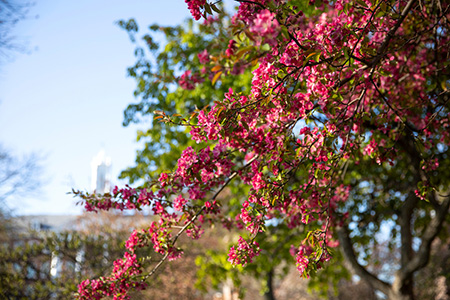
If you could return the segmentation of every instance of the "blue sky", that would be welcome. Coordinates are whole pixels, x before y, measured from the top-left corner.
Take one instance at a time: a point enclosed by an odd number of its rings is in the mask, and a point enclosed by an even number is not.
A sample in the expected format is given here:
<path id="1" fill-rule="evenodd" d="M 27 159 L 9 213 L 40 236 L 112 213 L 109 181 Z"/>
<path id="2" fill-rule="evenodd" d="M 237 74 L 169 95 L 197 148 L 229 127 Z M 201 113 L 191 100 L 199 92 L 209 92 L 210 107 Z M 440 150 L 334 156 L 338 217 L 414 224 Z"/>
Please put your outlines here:
<path id="1" fill-rule="evenodd" d="M 133 98 L 134 82 L 125 75 L 125 69 L 134 62 L 133 47 L 126 34 L 113 23 L 120 19 L 135 18 L 142 29 L 155 22 L 166 25 L 177 24 L 190 15 L 183 0 L 170 0 L 94 1 L 80 0 L 76 1 L 37 1 L 30 13 L 30 19 L 17 24 L 14 34 L 27 40 L 31 54 L 15 54 L 13 60 L 0 66 L 0 142 L 14 154 L 20 155 L 35 152 L 44 156 L 41 189 L 37 195 L 23 199 L 10 199 L 8 204 L 18 214 L 72 214 L 81 212 L 81 208 L 75 206 L 75 199 L 66 193 L 73 188 L 90 190 L 91 159 L 103 148 L 112 159 L 112 177 L 116 178 L 121 170 L 133 164 L 136 149 L 140 147 L 135 141 L 136 127 L 122 128 L 123 111 L 129 102 L 137 101 Z M 31 18 L 38 15 L 37 19 Z"/>

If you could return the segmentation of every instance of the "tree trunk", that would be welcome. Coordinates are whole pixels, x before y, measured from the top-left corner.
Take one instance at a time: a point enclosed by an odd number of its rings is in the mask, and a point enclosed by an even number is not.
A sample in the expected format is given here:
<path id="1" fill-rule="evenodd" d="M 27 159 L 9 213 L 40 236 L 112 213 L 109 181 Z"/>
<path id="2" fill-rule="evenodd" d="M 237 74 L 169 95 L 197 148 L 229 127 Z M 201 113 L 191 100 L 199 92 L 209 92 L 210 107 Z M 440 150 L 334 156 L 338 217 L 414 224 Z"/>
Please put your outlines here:
<path id="1" fill-rule="evenodd" d="M 412 284 L 407 287 L 403 287 L 403 288 L 399 290 L 394 290 L 396 289 L 392 288 L 388 296 L 388 299 L 391 300 L 414 300 L 414 297 L 412 291 Z"/>
<path id="2" fill-rule="evenodd" d="M 276 300 L 274 295 L 273 286 L 273 270 L 271 270 L 267 273 L 266 284 L 266 289 L 264 295 L 264 299 L 267 300 Z"/>

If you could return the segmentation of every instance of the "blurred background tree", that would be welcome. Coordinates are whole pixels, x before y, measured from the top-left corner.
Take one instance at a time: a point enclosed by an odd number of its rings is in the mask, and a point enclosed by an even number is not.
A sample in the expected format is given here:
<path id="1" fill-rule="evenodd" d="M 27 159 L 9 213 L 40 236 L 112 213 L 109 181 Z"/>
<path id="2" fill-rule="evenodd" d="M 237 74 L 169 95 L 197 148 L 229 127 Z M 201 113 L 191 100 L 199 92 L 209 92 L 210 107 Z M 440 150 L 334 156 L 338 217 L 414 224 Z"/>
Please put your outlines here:
<path id="1" fill-rule="evenodd" d="M 23 37 L 19 37 L 14 34 L 14 30 L 17 23 L 29 17 L 29 10 L 33 3 L 28 1 L 16 0 L 2 0 L 0 3 L 0 63 L 1 63 L 11 58 L 14 52 L 22 52 L 26 50 L 26 42 Z"/>

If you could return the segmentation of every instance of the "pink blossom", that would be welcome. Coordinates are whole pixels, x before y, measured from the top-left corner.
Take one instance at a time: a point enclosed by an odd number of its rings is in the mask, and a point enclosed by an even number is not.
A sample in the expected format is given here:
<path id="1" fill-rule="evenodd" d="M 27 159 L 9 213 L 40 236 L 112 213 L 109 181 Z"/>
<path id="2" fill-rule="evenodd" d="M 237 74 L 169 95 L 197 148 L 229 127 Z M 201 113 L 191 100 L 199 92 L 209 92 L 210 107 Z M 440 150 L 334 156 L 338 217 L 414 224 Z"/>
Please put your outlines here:
<path id="1" fill-rule="evenodd" d="M 174 209 L 178 211 L 182 211 L 184 206 L 187 202 L 188 201 L 181 196 L 183 195 L 180 195 L 174 199 L 174 206 L 173 204 Z"/>
<path id="2" fill-rule="evenodd" d="M 279 24 L 276 18 L 274 13 L 271 13 L 268 9 L 264 9 L 258 13 L 251 26 L 250 31 L 257 34 L 258 36 L 262 37 L 265 42 L 273 46 L 277 43 L 275 38 L 277 37 L 279 30 Z"/>
<path id="3" fill-rule="evenodd" d="M 254 241 L 250 244 L 241 237 L 239 237 L 238 246 L 236 249 L 233 245 L 231 248 L 228 255 L 228 261 L 234 264 L 239 264 L 244 266 L 247 264 L 252 262 L 255 256 L 259 255 L 260 251 L 258 243 Z"/>
<path id="4" fill-rule="evenodd" d="M 191 70 L 187 70 L 189 71 L 185 71 L 180 77 L 180 78 L 178 82 L 181 87 L 186 90 L 192 90 L 194 89 L 196 84 L 204 81 L 204 79 L 197 74 L 192 74 Z"/>
<path id="5" fill-rule="evenodd" d="M 201 64 L 205 64 L 209 62 L 209 55 L 207 50 L 206 49 L 201 52 L 197 54 L 198 57 Z"/>
<path id="6" fill-rule="evenodd" d="M 236 41 L 234 40 L 230 40 L 226 52 L 227 57 L 231 57 L 234 53 L 237 47 L 236 45 Z"/>
<path id="7" fill-rule="evenodd" d="M 365 147 L 364 152 L 365 155 L 371 155 L 376 151 L 377 147 L 377 142 L 375 140 L 371 139 L 370 143 Z"/>
<path id="8" fill-rule="evenodd" d="M 200 19 L 202 15 L 200 11 L 201 6 L 205 5 L 206 1 L 207 0 L 185 0 L 185 4 L 186 2 L 188 6 L 188 8 L 190 11 L 195 20 L 199 20 Z"/>

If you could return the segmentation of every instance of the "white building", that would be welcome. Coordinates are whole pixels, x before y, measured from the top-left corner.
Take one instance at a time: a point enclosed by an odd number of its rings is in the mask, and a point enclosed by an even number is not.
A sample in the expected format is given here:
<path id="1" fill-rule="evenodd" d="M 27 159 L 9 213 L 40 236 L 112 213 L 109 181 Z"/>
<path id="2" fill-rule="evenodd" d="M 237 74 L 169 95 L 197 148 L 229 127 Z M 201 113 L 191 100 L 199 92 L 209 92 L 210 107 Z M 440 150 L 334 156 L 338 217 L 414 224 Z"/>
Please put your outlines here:
<path id="1" fill-rule="evenodd" d="M 101 194 L 111 192 L 111 158 L 106 156 L 105 151 L 101 150 L 92 160 L 91 165 L 92 170 L 91 185 L 91 189 L 97 193 Z"/>

